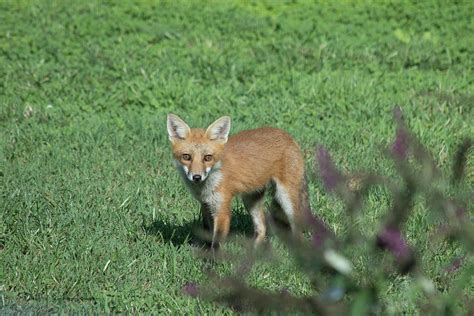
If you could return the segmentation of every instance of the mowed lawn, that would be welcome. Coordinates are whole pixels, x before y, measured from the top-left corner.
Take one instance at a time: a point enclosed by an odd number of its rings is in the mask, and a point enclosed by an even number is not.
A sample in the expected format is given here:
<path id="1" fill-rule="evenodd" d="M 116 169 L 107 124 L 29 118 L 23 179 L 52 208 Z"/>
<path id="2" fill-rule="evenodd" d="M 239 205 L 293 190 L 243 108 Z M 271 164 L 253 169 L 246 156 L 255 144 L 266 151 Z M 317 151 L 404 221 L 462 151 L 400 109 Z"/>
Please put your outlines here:
<path id="1" fill-rule="evenodd" d="M 205 127 L 221 115 L 232 116 L 232 133 L 266 124 L 285 129 L 299 141 L 306 157 L 312 207 L 338 235 L 343 236 L 348 226 L 341 202 L 326 193 L 313 167 L 315 144 L 322 144 L 330 151 L 338 167 L 346 171 L 373 170 L 394 176 L 393 164 L 382 153 L 394 138 L 393 106 L 400 105 L 413 133 L 430 149 L 437 164 L 448 174 L 456 146 L 464 137 L 473 136 L 474 83 L 474 1 L 459 1 L 457 5 L 442 0 L 407 2 L 318 1 L 314 3 L 299 1 L 0 1 L 0 313 L 16 312 L 153 313 L 182 314 L 234 313 L 230 309 L 182 295 L 181 287 L 187 282 L 203 282 L 208 278 L 191 242 L 192 230 L 199 218 L 198 206 L 184 187 L 172 163 L 166 127 L 166 114 L 173 111 L 194 127 Z M 455 257 L 466 251 L 455 244 L 431 244 L 436 224 L 428 217 L 429 209 L 419 200 L 403 231 L 420 256 L 422 268 L 441 290 L 445 290 L 443 268 Z M 257 266 L 248 279 L 252 285 L 271 290 L 285 288 L 296 294 L 310 294 L 311 287 L 283 249 L 281 262 L 267 262 Z M 394 276 L 388 280 L 382 297 L 390 313 L 414 313 L 422 291 L 411 285 L 410 277 Z M 372 237 L 391 202 L 386 191 L 381 189 L 372 191 L 359 224 L 363 233 Z M 231 232 L 238 236 L 252 236 L 251 222 L 240 201 L 235 201 Z M 350 260 L 360 269 L 371 270 L 371 261 L 357 252 Z M 216 267 L 223 275 L 232 269 L 231 263 Z M 473 295 L 472 282 L 463 289 L 465 296 Z M 466 179 L 472 189 L 474 178 L 472 168 Z"/>

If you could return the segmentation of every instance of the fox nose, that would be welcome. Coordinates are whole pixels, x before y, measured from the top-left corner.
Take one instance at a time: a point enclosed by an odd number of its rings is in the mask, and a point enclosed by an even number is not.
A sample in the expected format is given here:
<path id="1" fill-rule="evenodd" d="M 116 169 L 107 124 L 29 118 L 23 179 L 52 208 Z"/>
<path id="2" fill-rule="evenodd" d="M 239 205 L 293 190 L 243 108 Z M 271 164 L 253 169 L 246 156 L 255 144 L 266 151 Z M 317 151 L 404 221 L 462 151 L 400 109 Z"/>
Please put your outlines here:
<path id="1" fill-rule="evenodd" d="M 201 175 L 193 175 L 192 179 L 193 179 L 194 182 L 200 182 L 202 179 Z"/>

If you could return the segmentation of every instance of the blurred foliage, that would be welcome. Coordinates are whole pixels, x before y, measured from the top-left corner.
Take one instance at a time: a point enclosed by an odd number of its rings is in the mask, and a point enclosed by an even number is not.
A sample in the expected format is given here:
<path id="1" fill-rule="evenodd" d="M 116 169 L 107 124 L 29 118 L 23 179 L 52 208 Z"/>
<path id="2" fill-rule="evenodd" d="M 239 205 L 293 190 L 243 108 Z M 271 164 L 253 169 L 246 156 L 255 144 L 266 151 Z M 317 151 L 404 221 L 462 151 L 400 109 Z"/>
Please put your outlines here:
<path id="1" fill-rule="evenodd" d="M 474 193 L 466 184 L 463 178 L 472 140 L 466 139 L 459 147 L 453 160 L 453 172 L 450 178 L 442 176 L 430 153 L 410 132 L 406 126 L 400 108 L 395 108 L 395 117 L 398 125 L 395 140 L 386 155 L 392 160 L 399 175 L 397 179 L 373 172 L 355 175 L 341 173 L 334 164 L 328 152 L 322 146 L 317 149 L 316 157 L 318 173 L 328 192 L 334 193 L 343 201 L 347 220 L 347 233 L 343 236 L 337 236 L 309 209 L 304 210 L 306 218 L 306 227 L 310 232 L 309 238 L 301 240 L 275 226 L 274 230 L 293 258 L 296 266 L 303 271 L 312 286 L 312 292 L 305 296 L 294 295 L 284 288 L 274 292 L 250 286 L 244 280 L 254 265 L 266 260 L 275 260 L 275 253 L 268 249 L 262 254 L 260 249 L 247 248 L 247 253 L 241 257 L 221 254 L 215 258 L 234 261 L 237 267 L 232 275 L 226 277 L 210 272 L 210 285 L 199 286 L 193 283 L 186 284 L 183 288 L 184 293 L 196 297 L 201 297 L 225 304 L 239 311 L 252 311 L 260 313 L 274 312 L 279 314 L 304 313 L 331 315 L 349 314 L 354 315 L 383 314 L 387 313 L 387 305 L 382 299 L 392 278 L 404 275 L 410 282 L 409 287 L 421 291 L 418 303 L 419 310 L 434 315 L 472 314 L 474 310 L 474 298 L 463 290 L 471 285 L 474 268 L 472 257 L 474 249 L 474 229 L 467 207 L 472 204 Z M 461 249 L 461 255 L 444 262 L 444 268 L 436 272 L 434 281 L 424 270 L 418 249 L 409 245 L 403 233 L 403 225 L 413 213 L 414 199 L 421 196 L 435 225 L 432 231 L 434 243 L 454 242 Z M 388 189 L 392 198 L 391 206 L 377 225 L 379 231 L 373 236 L 367 236 L 361 233 L 359 217 L 364 216 L 364 205 L 368 192 L 375 186 L 382 186 Z M 362 254 L 370 266 L 362 267 L 355 262 Z M 457 275 L 461 265 L 468 265 L 462 274 Z"/>

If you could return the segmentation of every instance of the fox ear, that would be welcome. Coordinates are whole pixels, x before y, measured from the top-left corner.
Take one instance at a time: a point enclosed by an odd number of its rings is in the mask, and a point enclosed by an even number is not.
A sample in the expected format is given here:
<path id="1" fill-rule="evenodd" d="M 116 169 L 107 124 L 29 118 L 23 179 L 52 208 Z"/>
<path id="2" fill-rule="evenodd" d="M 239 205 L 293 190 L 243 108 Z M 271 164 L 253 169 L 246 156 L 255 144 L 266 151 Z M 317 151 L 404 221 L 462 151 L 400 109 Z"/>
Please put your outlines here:
<path id="1" fill-rule="evenodd" d="M 172 142 L 177 139 L 185 139 L 190 132 L 190 128 L 189 127 L 182 119 L 177 116 L 173 114 L 168 114 L 167 117 L 167 128 L 169 136 L 170 141 Z"/>
<path id="2" fill-rule="evenodd" d="M 231 125 L 231 121 L 230 117 L 226 116 L 223 116 L 217 120 L 208 127 L 206 131 L 206 136 L 211 140 L 220 140 L 224 142 L 224 143 L 227 142 L 228 136 L 230 129 Z"/>

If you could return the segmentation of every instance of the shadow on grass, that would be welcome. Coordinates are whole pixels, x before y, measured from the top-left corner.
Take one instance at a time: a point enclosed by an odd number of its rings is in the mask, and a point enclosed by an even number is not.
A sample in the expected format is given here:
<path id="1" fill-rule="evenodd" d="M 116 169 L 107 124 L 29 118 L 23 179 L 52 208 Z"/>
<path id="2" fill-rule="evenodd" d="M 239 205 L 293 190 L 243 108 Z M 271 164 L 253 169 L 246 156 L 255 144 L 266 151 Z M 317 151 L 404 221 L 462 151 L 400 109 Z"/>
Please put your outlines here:
<path id="1" fill-rule="evenodd" d="M 159 218 L 149 225 L 144 227 L 147 234 L 160 236 L 165 243 L 170 243 L 176 246 L 180 246 L 184 244 L 189 244 L 197 246 L 206 246 L 208 241 L 205 236 L 206 234 L 202 227 L 202 222 L 200 218 L 195 218 L 194 220 L 181 224 L 176 224 Z M 247 237 L 251 237 L 253 234 L 253 227 L 250 215 L 246 212 L 238 211 L 238 210 L 233 213 L 231 221 L 230 234 L 233 235 L 237 234 Z"/>

